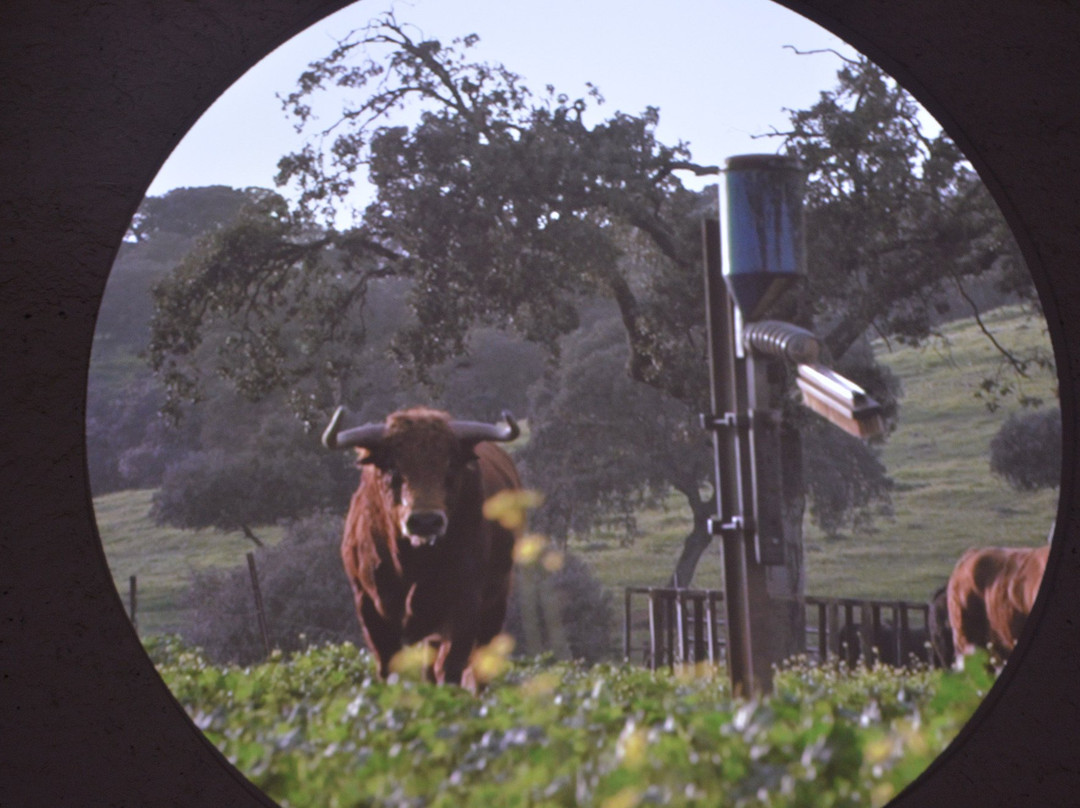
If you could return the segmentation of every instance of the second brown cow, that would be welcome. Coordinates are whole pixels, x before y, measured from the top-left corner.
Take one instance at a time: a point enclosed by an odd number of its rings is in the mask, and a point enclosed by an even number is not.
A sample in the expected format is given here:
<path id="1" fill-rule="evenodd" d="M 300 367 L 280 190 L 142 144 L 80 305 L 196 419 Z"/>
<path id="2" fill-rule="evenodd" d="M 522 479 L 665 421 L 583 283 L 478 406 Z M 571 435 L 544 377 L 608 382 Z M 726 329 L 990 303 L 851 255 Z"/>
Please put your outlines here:
<path id="1" fill-rule="evenodd" d="M 347 515 L 341 551 L 363 632 L 384 679 L 389 675 L 391 659 L 405 646 L 427 641 L 436 653 L 426 673 L 431 680 L 476 687 L 470 666 L 474 650 L 489 643 L 502 630 L 511 580 L 515 534 L 483 516 L 483 502 L 500 491 L 520 488 L 520 480 L 510 456 L 491 442 L 514 440 L 520 431 L 507 412 L 501 425 L 452 420 L 446 412 L 421 407 L 395 412 L 383 422 L 342 430 L 339 407 L 322 438 L 328 449 L 355 447 L 360 453 L 361 479 Z"/>
<path id="2" fill-rule="evenodd" d="M 1003 663 L 1013 649 L 1030 612 L 1043 577 L 1049 552 L 1049 544 L 1033 548 L 972 548 L 965 552 L 956 564 L 948 582 L 947 602 L 957 666 L 961 664 L 963 657 L 978 648 L 989 648 L 996 662 Z"/>

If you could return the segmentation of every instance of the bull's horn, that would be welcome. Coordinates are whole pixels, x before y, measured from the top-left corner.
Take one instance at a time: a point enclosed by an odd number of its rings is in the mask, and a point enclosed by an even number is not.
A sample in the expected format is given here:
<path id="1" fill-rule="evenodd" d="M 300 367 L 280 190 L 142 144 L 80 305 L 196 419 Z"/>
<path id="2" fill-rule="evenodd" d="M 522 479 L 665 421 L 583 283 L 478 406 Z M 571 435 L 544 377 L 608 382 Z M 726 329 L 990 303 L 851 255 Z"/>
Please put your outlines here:
<path id="1" fill-rule="evenodd" d="M 334 413 L 328 426 L 322 435 L 322 442 L 328 449 L 339 449 L 353 447 L 373 448 L 381 442 L 385 429 L 385 425 L 381 423 L 374 423 L 341 431 L 341 421 L 344 414 L 344 406 L 339 406 Z"/>
<path id="2" fill-rule="evenodd" d="M 502 416 L 506 423 L 501 424 L 497 423 L 493 424 L 467 421 L 451 421 L 450 425 L 456 437 L 465 442 L 471 442 L 475 443 L 484 441 L 507 442 L 516 439 L 520 434 L 520 429 L 516 421 L 509 411 L 503 411 Z"/>

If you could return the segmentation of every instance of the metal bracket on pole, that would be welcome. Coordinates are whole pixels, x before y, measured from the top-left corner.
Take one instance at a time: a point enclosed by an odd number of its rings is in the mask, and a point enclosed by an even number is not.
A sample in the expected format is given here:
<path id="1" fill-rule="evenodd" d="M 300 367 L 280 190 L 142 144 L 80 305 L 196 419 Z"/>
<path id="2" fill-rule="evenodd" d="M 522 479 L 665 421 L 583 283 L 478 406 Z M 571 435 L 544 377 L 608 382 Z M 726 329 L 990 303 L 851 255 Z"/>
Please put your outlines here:
<path id="1" fill-rule="evenodd" d="M 722 517 L 716 516 L 707 518 L 707 528 L 710 534 L 714 536 L 730 536 L 736 538 L 740 538 L 753 532 L 753 527 L 752 520 L 748 520 L 741 516 L 735 516 L 728 522 L 723 522 Z"/>
<path id="2" fill-rule="evenodd" d="M 718 431 L 722 429 L 732 429 L 741 430 L 748 429 L 751 424 L 751 417 L 745 413 L 736 413 L 728 412 L 720 415 L 705 413 L 699 415 L 700 421 L 702 429 L 713 431 Z"/>

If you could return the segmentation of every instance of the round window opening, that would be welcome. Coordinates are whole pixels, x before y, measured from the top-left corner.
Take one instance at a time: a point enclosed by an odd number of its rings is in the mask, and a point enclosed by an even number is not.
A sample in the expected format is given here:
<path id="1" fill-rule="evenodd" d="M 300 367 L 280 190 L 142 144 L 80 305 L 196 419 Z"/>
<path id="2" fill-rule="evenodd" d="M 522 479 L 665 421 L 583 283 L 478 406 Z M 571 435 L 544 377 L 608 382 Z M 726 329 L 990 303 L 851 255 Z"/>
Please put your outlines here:
<path id="1" fill-rule="evenodd" d="M 864 56 L 792 12 L 761 2 L 686 3 L 665 8 L 695 22 L 676 43 L 656 37 L 649 20 L 580 4 L 534 10 L 475 6 L 469 18 L 423 2 L 391 12 L 351 6 L 284 45 L 222 96 L 169 159 L 131 224 L 103 299 L 89 375 L 87 437 L 96 519 L 115 582 L 160 673 L 202 732 L 253 782 L 282 804 L 486 803 L 494 788 L 522 802 L 807 805 L 839 795 L 865 805 L 888 802 L 956 736 L 1009 658 L 1040 583 L 1053 528 L 1061 463 L 1061 420 L 1049 338 L 1033 285 L 1004 219 L 961 152 L 904 90 Z"/>

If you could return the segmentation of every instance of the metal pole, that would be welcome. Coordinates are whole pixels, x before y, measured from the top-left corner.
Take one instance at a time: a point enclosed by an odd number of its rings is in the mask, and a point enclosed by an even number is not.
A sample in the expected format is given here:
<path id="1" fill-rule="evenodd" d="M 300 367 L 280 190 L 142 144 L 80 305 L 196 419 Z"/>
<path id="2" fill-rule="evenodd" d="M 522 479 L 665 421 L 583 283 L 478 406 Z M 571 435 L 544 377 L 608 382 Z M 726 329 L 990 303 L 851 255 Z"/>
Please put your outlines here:
<path id="1" fill-rule="evenodd" d="M 741 466 L 736 430 L 739 415 L 735 358 L 734 314 L 732 301 L 721 273 L 719 221 L 707 219 L 703 224 L 707 326 L 709 337 L 710 380 L 714 453 L 714 472 L 719 510 L 719 524 L 711 523 L 710 530 L 722 536 L 729 669 L 734 693 L 748 696 L 753 693 L 755 684 L 753 665 L 749 605 L 746 543 L 744 533 L 743 499 L 740 480 Z"/>

